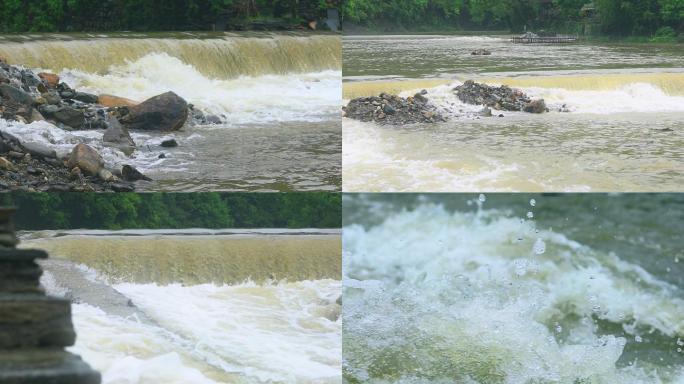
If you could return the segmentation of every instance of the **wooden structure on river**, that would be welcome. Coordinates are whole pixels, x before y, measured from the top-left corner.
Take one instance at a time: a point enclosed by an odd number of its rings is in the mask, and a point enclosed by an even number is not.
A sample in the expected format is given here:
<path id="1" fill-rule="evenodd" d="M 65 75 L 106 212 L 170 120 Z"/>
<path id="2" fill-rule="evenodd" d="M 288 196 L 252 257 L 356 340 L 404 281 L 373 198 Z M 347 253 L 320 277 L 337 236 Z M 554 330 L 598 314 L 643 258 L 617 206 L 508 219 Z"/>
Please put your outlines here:
<path id="1" fill-rule="evenodd" d="M 579 41 L 578 36 L 574 35 L 566 35 L 544 36 L 539 36 L 535 34 L 531 33 L 527 33 L 520 36 L 514 37 L 510 40 L 514 43 L 523 44 L 560 44 L 575 43 Z"/>

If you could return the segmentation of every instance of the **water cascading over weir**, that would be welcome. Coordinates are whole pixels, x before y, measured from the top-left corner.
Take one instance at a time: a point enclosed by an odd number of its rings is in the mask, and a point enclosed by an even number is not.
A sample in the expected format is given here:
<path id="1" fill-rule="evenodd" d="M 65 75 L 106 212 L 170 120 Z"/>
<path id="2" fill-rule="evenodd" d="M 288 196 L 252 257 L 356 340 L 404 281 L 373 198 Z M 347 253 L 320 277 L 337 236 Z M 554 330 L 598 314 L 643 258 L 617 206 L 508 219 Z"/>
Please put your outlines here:
<path id="1" fill-rule="evenodd" d="M 100 374 L 92 369 L 77 356 L 63 349 L 74 344 L 76 336 L 72 322 L 70 302 L 64 299 L 47 296 L 40 285 L 39 279 L 43 271 L 35 260 L 48 258 L 48 254 L 41 250 L 17 249 L 18 240 L 15 234 L 12 218 L 14 208 L 0 208 L 0 384 L 99 384 L 101 380 Z"/>

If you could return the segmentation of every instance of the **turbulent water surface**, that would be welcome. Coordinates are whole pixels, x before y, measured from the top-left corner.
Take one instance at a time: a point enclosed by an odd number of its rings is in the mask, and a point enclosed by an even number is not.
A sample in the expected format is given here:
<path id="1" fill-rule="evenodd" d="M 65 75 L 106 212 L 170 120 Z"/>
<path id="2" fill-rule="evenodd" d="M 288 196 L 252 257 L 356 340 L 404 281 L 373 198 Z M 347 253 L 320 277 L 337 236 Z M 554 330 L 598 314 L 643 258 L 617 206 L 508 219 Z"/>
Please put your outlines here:
<path id="1" fill-rule="evenodd" d="M 677 46 L 571 44 L 567 45 L 519 45 L 510 43 L 506 37 L 450 36 L 365 36 L 344 38 L 344 99 L 388 91 L 406 96 L 427 88 L 427 97 L 451 120 L 443 124 L 390 127 L 344 119 L 344 190 L 349 191 L 631 191 L 680 191 L 684 182 L 684 50 Z M 504 117 L 481 118 L 476 115 L 482 107 L 463 104 L 451 90 L 467 79 L 520 88 L 534 98 L 544 98 L 551 112 L 541 115 L 503 111 Z M 492 50 L 492 56 L 474 56 L 469 53 L 478 48 Z"/>
<path id="2" fill-rule="evenodd" d="M 210 383 L 341 383 L 341 331 L 340 306 L 337 301 L 341 294 L 340 232 L 315 230 L 299 231 L 223 231 L 189 230 L 182 233 L 171 231 L 140 231 L 108 232 L 88 231 L 24 233 L 22 246 L 47 249 L 52 258 L 43 263 L 46 271 L 42 280 L 49 293 L 72 298 L 74 323 L 78 336 L 76 345 L 70 349 L 103 374 L 103 384 Z"/>
<path id="3" fill-rule="evenodd" d="M 286 33 L 276 34 L 187 34 L 38 35 L 0 37 L 0 57 L 6 58 L 10 64 L 23 65 L 29 68 L 57 72 L 70 87 L 98 94 L 112 94 L 140 101 L 164 92 L 173 91 L 204 112 L 220 117 L 222 124 L 187 126 L 180 131 L 167 135 L 143 132 L 131 133 L 139 148 L 130 159 L 117 150 L 101 147 L 101 131 L 65 131 L 46 123 L 14 124 L 0 120 L 0 129 L 10 131 L 26 140 L 43 142 L 55 147 L 60 154 L 66 153 L 79 140 L 100 148 L 108 165 L 132 164 L 154 179 L 153 183 L 139 186 L 144 189 L 193 191 L 210 190 L 339 190 L 341 186 L 341 132 L 338 109 L 340 98 L 341 44 L 338 36 Z M 162 148 L 158 145 L 168 137 L 175 137 L 180 144 L 177 148 Z"/>
<path id="4" fill-rule="evenodd" d="M 643 383 L 684 383 L 684 256 L 680 234 L 684 227 L 684 199 L 675 195 L 491 195 L 439 195 L 349 196 L 345 198 L 344 259 L 344 297 L 343 368 L 345 381 L 351 383 L 552 383 L 574 384 Z"/>

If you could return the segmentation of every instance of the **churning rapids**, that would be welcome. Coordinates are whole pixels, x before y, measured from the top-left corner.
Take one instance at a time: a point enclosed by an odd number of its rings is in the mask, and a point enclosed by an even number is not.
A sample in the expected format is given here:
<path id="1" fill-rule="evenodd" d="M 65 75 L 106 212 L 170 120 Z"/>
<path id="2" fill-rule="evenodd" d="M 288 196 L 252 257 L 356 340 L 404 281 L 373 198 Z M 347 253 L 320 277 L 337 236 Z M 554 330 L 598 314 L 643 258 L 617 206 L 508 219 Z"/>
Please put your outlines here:
<path id="1" fill-rule="evenodd" d="M 650 46 L 642 44 L 597 45 L 593 44 L 547 45 L 511 44 L 506 37 L 454 36 L 354 36 L 343 38 L 344 77 L 343 96 L 344 100 L 386 92 L 408 96 L 426 88 L 428 98 L 449 121 L 435 124 L 404 126 L 381 126 L 343 118 L 343 190 L 351 191 L 680 191 L 684 182 L 684 51 L 678 46 Z M 503 111 L 504 117 L 478 117 L 481 106 L 463 104 L 451 90 L 469 79 L 494 85 L 503 84 L 520 89 L 534 98 L 544 98 L 550 112 L 540 115 Z M 478 48 L 493 52 L 488 56 L 470 55 Z"/>
<path id="2" fill-rule="evenodd" d="M 73 300 L 73 318 L 78 337 L 72 350 L 103 374 L 103 384 L 308 383 L 341 383 L 341 321 L 340 317 L 341 275 L 341 247 L 339 231 L 312 230 L 302 231 L 275 230 L 251 231 L 172 230 L 168 231 L 96 231 L 38 232 L 22 234 L 22 247 L 46 249 L 52 256 L 42 264 L 45 270 L 42 283 L 50 294 L 66 296 Z"/>
<path id="3" fill-rule="evenodd" d="M 338 109 L 340 99 L 341 39 L 336 35 L 288 33 L 236 33 L 114 34 L 103 35 L 33 35 L 0 37 L 0 56 L 12 64 L 57 73 L 70 87 L 97 94 L 110 94 L 140 101 L 171 90 L 202 111 L 220 118 L 221 124 L 193 126 L 186 125 L 182 130 L 168 135 L 151 132 L 130 132 L 139 149 L 129 158 L 117 150 L 102 146 L 102 131 L 65 131 L 43 121 L 28 125 L 0 120 L 0 128 L 26 140 L 51 145 L 60 155 L 68 152 L 77 140 L 98 148 L 110 168 L 120 168 L 120 164 L 131 164 L 155 180 L 150 184 L 140 185 L 138 189 L 178 191 L 235 190 L 341 190 L 341 132 Z M 176 148 L 163 148 L 158 144 L 173 136 L 180 145 Z"/>
<path id="4" fill-rule="evenodd" d="M 365 195 L 345 196 L 344 258 L 343 373 L 345 383 L 410 384 L 532 384 L 679 384 L 684 383 L 684 256 L 682 246 L 684 199 L 675 195 L 581 195 L 532 196 L 519 194 L 478 196 L 438 195 L 418 196 L 405 194 L 380 196 Z"/>

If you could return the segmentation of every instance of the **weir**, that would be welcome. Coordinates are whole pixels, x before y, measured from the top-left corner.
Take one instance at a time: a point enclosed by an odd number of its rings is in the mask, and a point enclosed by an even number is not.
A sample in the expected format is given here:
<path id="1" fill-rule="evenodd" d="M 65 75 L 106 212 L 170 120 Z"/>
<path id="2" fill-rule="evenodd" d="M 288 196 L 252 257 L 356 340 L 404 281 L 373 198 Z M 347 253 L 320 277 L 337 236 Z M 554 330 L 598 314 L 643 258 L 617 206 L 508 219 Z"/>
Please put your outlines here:
<path id="1" fill-rule="evenodd" d="M 537 74 L 521 76 L 513 74 L 500 75 L 492 74 L 457 76 L 453 79 L 421 79 L 344 82 L 343 87 L 343 98 L 348 99 L 376 95 L 382 92 L 394 94 L 410 90 L 428 89 L 441 85 L 450 84 L 456 81 L 464 81 L 470 79 L 492 85 L 505 85 L 526 88 L 532 87 L 547 88 L 560 88 L 575 91 L 612 91 L 631 84 L 642 83 L 652 85 L 660 89 L 666 94 L 672 96 L 679 96 L 684 95 L 684 72 L 619 73 L 551 74 L 540 72 Z"/>
<path id="2" fill-rule="evenodd" d="M 101 379 L 99 373 L 93 370 L 77 356 L 65 351 L 64 348 L 73 345 L 76 337 L 71 319 L 71 309 L 69 300 L 47 296 L 38 282 L 43 270 L 36 262 L 37 259 L 45 259 L 49 256 L 43 250 L 16 249 L 17 241 L 12 220 L 13 209 L 0 208 L 0 383 L 13 384 L 99 384 Z"/>
<path id="3" fill-rule="evenodd" d="M 163 284 L 179 283 L 192 285 L 205 283 L 226 284 L 237 284 L 250 280 L 258 283 L 283 280 L 294 281 L 341 278 L 341 240 L 339 234 L 321 235 L 203 235 L 189 236 L 148 234 L 139 236 L 103 235 L 99 236 L 79 235 L 70 235 L 44 239 L 30 240 L 24 243 L 48 250 L 53 256 L 92 268 L 112 282 L 150 283 Z"/>
<path id="4" fill-rule="evenodd" d="M 164 53 L 194 67 L 207 77 L 218 79 L 230 79 L 243 76 L 280 75 L 292 73 L 305 73 L 341 69 L 341 38 L 333 35 L 272 34 L 243 35 L 229 34 L 215 34 L 190 38 L 186 35 L 154 36 L 117 34 L 110 37 L 75 36 L 71 38 L 49 35 L 37 39 L 13 37 L 0 38 L 0 56 L 11 64 L 59 72 L 65 69 L 73 69 L 91 73 L 106 74 L 112 66 L 121 66 L 153 53 Z"/>

